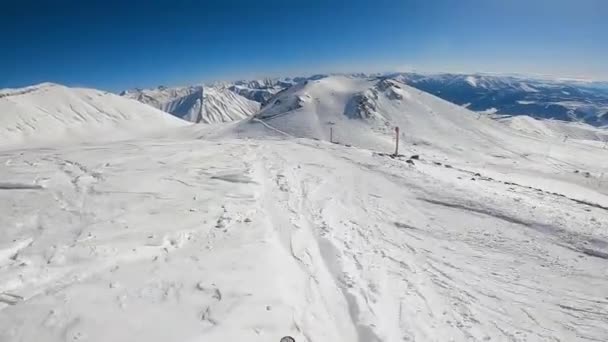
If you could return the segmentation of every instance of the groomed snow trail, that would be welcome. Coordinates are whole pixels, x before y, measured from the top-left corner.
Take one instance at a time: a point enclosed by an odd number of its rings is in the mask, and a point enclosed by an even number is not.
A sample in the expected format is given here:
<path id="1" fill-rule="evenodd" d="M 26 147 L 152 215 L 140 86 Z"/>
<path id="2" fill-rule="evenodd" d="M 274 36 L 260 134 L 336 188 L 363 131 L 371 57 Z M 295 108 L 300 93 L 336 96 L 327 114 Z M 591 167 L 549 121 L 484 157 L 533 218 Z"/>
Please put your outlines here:
<path id="1" fill-rule="evenodd" d="M 606 209 L 578 202 L 562 196 L 451 168 L 423 158 L 411 165 L 402 160 L 378 156 L 371 151 L 309 140 L 234 140 L 213 141 L 145 140 L 63 148 L 0 152 L 0 174 L 3 184 L 19 185 L 0 187 L 0 300 L 0 341 L 277 341 L 286 334 L 308 342 L 340 341 L 367 342 L 418 341 L 604 341 L 608 339 L 608 217 Z M 595 198 L 606 199 L 600 191 Z"/>

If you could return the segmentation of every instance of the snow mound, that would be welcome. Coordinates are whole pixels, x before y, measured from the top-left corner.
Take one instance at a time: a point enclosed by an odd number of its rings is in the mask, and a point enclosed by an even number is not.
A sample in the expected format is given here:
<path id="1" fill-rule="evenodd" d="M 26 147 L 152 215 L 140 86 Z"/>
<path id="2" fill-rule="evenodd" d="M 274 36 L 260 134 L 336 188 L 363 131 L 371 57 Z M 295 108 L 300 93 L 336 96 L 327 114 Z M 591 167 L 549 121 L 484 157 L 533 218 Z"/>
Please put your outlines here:
<path id="1" fill-rule="evenodd" d="M 257 112 L 260 106 L 257 102 L 248 99 L 231 90 L 226 85 L 218 85 L 216 86 L 196 86 L 169 88 L 161 86 L 155 89 L 136 89 L 123 92 L 121 95 L 128 98 L 134 99 L 174 115 L 188 121 L 198 123 L 214 123 L 227 122 L 239 120 L 246 118 Z"/>
<path id="2" fill-rule="evenodd" d="M 0 91 L 0 141 L 4 146 L 29 141 L 44 141 L 80 139 L 92 137 L 109 140 L 132 137 L 137 134 L 166 130 L 167 128 L 185 125 L 186 123 L 152 107 L 110 93 L 92 89 L 70 88 L 58 84 L 45 83 L 18 89 L 5 89 Z"/>

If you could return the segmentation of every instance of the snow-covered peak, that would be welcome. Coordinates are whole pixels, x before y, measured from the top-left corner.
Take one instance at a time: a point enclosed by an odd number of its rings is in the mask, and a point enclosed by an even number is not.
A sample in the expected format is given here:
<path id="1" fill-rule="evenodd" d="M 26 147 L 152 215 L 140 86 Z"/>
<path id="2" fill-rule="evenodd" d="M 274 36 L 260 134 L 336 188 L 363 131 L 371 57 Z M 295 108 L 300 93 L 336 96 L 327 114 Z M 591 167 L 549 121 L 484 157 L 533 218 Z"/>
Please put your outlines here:
<path id="1" fill-rule="evenodd" d="M 136 89 L 123 92 L 122 96 L 137 100 L 174 115 L 188 121 L 198 123 L 211 123 L 228 122 L 242 119 L 253 115 L 259 108 L 259 103 L 248 99 L 229 89 L 230 84 L 217 83 L 213 86 L 195 86 L 170 88 L 164 87 L 158 87 L 154 89 L 146 89 L 142 90 Z"/>
<path id="2" fill-rule="evenodd" d="M 186 123 L 163 112 L 135 101 L 106 92 L 92 89 L 70 88 L 50 82 L 24 88 L 0 90 L 0 143 L 8 144 L 32 140 L 43 141 L 82 139 L 103 139 L 128 138 L 143 132 L 163 131 Z"/>
<path id="3" fill-rule="evenodd" d="M 0 98 L 9 96 L 13 96 L 23 94 L 37 92 L 43 92 L 50 89 L 57 87 L 63 87 L 63 86 L 55 83 L 47 82 L 42 83 L 38 84 L 20 88 L 8 88 L 0 89 Z"/>
<path id="4" fill-rule="evenodd" d="M 366 148 L 383 149 L 393 144 L 395 127 L 400 127 L 404 138 L 411 142 L 440 146 L 445 149 L 474 150 L 481 144 L 488 144 L 505 139 L 512 133 L 510 129 L 491 120 L 479 120 L 479 115 L 466 109 L 447 102 L 393 79 L 382 77 L 365 78 L 346 76 L 331 76 L 317 80 L 310 80 L 292 87 L 276 95 L 268 103 L 255 117 L 276 130 L 294 136 L 336 141 Z"/>
<path id="5" fill-rule="evenodd" d="M 477 79 L 475 77 L 471 76 L 467 76 L 465 79 L 466 82 L 473 87 L 477 87 Z"/>

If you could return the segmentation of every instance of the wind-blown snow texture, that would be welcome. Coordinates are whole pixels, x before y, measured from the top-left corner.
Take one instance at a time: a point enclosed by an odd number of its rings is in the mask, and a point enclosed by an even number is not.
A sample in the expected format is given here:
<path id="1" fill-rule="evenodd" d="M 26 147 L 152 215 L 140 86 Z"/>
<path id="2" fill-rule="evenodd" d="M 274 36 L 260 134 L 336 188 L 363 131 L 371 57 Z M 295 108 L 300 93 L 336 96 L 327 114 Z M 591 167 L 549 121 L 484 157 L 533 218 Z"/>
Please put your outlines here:
<path id="1" fill-rule="evenodd" d="M 166 129 L 166 138 L 154 139 L 136 136 L 126 142 L 35 148 L 25 144 L 19 149 L 0 151 L 0 211 L 0 330 L 0 341 L 277 341 L 285 334 L 309 342 L 340 341 L 376 342 L 411 341 L 605 341 L 608 335 L 608 190 L 603 174 L 608 168 L 608 150 L 585 141 L 517 130 L 393 80 L 379 78 L 330 77 L 306 82 L 270 97 L 263 109 L 251 120 L 214 126 L 200 125 Z M 401 157 L 391 158 L 377 152 L 392 152 L 392 129 L 397 124 L 402 130 Z M 328 122 L 333 122 L 334 144 L 328 142 Z"/>

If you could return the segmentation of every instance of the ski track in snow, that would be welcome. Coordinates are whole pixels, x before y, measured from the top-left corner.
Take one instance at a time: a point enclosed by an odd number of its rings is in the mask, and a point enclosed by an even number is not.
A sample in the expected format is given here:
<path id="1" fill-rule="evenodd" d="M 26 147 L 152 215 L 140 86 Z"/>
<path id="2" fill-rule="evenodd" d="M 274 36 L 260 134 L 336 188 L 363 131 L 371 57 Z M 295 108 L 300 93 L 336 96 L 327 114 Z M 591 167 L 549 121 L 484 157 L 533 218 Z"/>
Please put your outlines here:
<path id="1" fill-rule="evenodd" d="M 354 341 L 358 342 L 413 341 L 605 341 L 608 337 L 608 231 L 607 211 L 555 195 L 496 181 L 471 181 L 469 172 L 419 160 L 413 167 L 402 160 L 379 157 L 369 151 L 301 139 L 284 140 L 160 141 L 145 140 L 90 146 L 6 152 L 0 158 L 2 212 L 0 238 L 0 341 L 225 341 L 229 340 L 276 341 L 289 333 L 299 341 Z"/>

